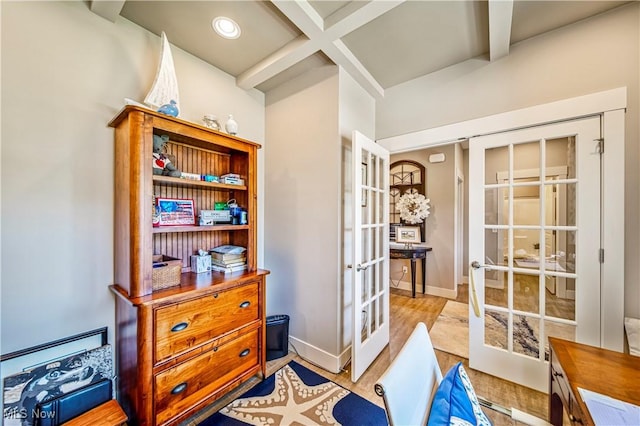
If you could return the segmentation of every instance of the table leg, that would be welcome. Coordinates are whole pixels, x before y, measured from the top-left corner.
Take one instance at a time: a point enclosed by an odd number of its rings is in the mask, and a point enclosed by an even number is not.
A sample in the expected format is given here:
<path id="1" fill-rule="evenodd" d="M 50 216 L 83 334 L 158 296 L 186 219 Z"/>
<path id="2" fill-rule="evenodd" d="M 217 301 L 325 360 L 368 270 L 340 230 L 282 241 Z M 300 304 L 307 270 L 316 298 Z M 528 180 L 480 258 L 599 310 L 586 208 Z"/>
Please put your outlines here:
<path id="1" fill-rule="evenodd" d="M 421 260 L 422 266 L 422 284 L 423 294 L 425 294 L 426 288 L 426 258 L 422 258 Z"/>
<path id="2" fill-rule="evenodd" d="M 412 297 L 415 298 L 416 285 L 415 278 L 416 272 L 415 263 L 415 259 L 411 259 L 411 273 L 412 293 Z"/>

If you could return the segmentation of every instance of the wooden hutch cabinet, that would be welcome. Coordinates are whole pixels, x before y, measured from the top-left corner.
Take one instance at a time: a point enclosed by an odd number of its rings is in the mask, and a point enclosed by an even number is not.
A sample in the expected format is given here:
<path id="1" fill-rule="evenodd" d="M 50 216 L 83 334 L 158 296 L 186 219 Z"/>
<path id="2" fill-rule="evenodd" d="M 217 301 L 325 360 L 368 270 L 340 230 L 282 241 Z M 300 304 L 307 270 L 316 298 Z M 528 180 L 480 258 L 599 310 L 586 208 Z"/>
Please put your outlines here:
<path id="1" fill-rule="evenodd" d="M 115 285 L 110 287 L 116 297 L 116 338 L 118 398 L 133 425 L 175 425 L 219 398 L 254 375 L 265 377 L 265 282 L 268 271 L 256 268 L 257 179 L 256 174 L 258 144 L 209 129 L 203 126 L 134 106 L 127 106 L 108 124 L 115 129 Z M 246 247 L 247 270 L 232 273 L 206 272 L 197 274 L 190 269 L 190 255 L 225 244 Z M 167 135 L 166 152 L 175 156 L 175 163 L 182 172 L 204 175 L 238 174 L 245 182 L 241 184 L 226 184 L 153 175 L 153 135 Z M 154 197 L 194 200 L 196 225 L 153 227 Z M 247 213 L 247 223 L 198 226 L 197 215 L 200 210 L 214 210 L 214 202 L 225 202 L 233 198 Z M 154 290 L 153 275 L 153 256 L 159 254 L 181 259 L 180 284 Z"/>

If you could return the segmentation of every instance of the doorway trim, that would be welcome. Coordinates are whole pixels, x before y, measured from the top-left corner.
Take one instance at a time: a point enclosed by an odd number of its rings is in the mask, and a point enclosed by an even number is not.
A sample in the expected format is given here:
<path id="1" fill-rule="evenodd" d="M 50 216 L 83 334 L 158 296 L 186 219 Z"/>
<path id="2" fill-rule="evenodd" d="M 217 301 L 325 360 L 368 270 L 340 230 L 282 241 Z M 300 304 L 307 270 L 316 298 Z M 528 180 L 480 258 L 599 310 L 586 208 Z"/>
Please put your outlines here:
<path id="1" fill-rule="evenodd" d="M 606 283 L 606 287 L 601 288 L 601 347 L 622 352 L 624 348 L 624 242 L 624 209 L 624 192 L 619 189 L 624 186 L 625 173 L 624 168 L 625 121 L 624 116 L 627 105 L 627 87 L 618 88 L 534 106 L 391 137 L 377 140 L 379 144 L 394 154 L 465 141 L 472 137 L 504 132 L 596 115 L 602 116 L 602 134 L 607 148 L 603 157 L 603 179 L 602 209 L 603 225 L 601 247 L 604 251 L 601 282 Z"/>

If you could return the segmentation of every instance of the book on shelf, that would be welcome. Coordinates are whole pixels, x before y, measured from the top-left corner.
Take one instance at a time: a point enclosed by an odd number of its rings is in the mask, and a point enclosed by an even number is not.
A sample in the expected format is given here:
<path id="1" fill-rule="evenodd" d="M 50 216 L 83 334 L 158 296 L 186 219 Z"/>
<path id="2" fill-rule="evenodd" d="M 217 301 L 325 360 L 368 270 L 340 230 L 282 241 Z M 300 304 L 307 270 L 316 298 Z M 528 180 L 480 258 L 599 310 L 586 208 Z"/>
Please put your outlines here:
<path id="1" fill-rule="evenodd" d="M 220 260 L 213 258 L 212 259 L 212 264 L 223 267 L 231 267 L 246 264 L 246 257 L 241 257 L 241 258 L 225 260 Z"/>
<path id="2" fill-rule="evenodd" d="M 213 248 L 209 250 L 211 253 L 226 254 L 241 254 L 245 252 L 246 248 L 241 246 L 229 245 L 222 245 Z"/>
<path id="3" fill-rule="evenodd" d="M 218 253 L 210 252 L 210 257 L 211 255 L 212 260 L 217 261 L 225 262 L 232 261 L 239 261 L 239 259 L 246 259 L 246 255 L 245 253 L 235 254 L 222 254 Z"/>
<path id="4" fill-rule="evenodd" d="M 211 266 L 211 270 L 219 272 L 228 273 L 246 270 L 247 268 L 247 263 L 231 267 L 226 267 L 220 266 L 213 264 Z"/>

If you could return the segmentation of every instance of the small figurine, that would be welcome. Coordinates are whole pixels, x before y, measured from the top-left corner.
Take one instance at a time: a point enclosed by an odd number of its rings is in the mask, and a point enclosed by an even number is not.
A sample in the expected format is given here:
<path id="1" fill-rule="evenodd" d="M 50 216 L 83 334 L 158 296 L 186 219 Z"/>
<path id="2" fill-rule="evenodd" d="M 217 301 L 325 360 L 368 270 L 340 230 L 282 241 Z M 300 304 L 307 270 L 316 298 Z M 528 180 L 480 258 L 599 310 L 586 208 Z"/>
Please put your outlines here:
<path id="1" fill-rule="evenodd" d="M 158 110 L 160 113 L 175 117 L 177 117 L 179 113 L 175 100 L 171 100 L 169 104 L 162 105 Z"/>
<path id="2" fill-rule="evenodd" d="M 153 135 L 153 174 L 158 175 L 165 175 L 173 177 L 181 177 L 181 171 L 174 165 L 175 161 L 175 156 L 166 154 L 164 152 L 166 143 L 169 141 L 169 136 L 165 135 Z"/>

